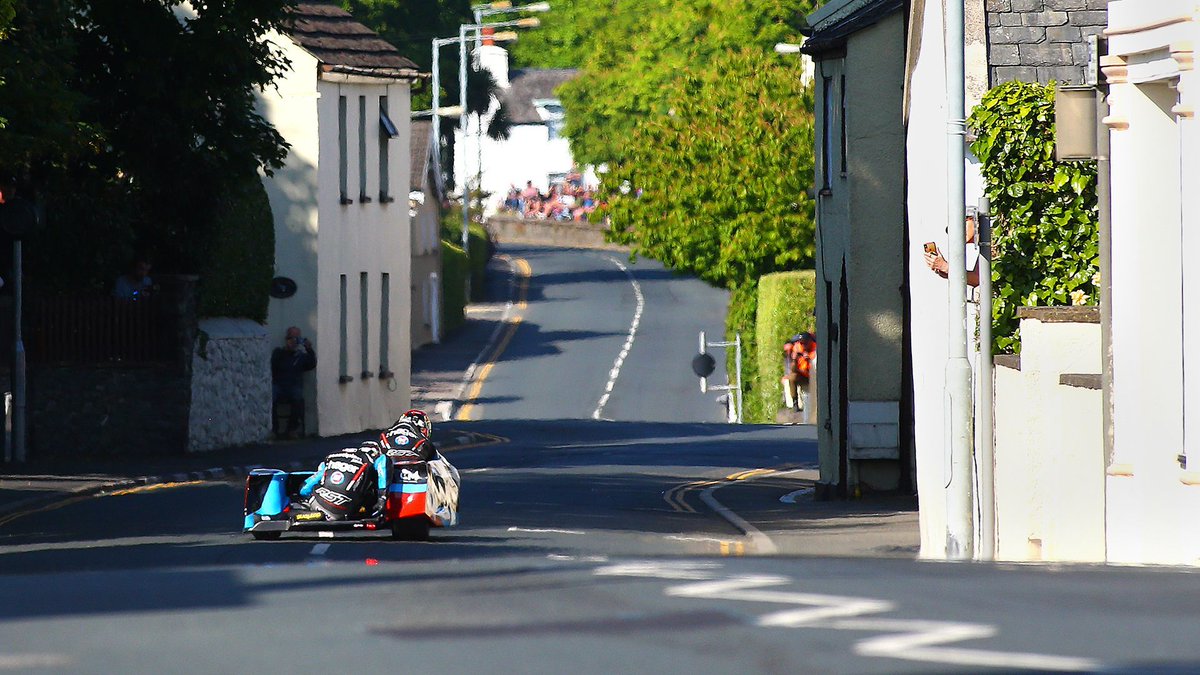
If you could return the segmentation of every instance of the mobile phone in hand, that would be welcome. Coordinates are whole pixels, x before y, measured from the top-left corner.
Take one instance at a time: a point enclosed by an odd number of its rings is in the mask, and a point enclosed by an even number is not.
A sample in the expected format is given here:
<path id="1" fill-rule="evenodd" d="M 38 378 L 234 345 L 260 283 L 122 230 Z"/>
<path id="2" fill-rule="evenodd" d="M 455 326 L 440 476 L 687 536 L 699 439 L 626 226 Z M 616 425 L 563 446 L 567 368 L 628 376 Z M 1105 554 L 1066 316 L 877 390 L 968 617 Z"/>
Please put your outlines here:
<path id="1" fill-rule="evenodd" d="M 924 252 L 928 254 L 934 255 L 938 255 L 938 248 L 936 242 L 926 242 L 924 245 Z"/>

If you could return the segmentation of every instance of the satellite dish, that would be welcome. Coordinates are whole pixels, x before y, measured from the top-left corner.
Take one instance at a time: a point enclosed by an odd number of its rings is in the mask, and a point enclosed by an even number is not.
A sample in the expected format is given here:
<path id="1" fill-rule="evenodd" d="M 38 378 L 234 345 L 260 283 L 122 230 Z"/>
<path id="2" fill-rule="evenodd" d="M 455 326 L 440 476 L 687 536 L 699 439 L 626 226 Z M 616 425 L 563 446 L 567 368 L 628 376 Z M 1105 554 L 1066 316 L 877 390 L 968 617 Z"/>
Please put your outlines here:
<path id="1" fill-rule="evenodd" d="M 272 280 L 269 293 L 271 297 L 281 299 L 292 297 L 297 292 L 297 285 L 295 281 L 286 277 L 276 277 Z"/>

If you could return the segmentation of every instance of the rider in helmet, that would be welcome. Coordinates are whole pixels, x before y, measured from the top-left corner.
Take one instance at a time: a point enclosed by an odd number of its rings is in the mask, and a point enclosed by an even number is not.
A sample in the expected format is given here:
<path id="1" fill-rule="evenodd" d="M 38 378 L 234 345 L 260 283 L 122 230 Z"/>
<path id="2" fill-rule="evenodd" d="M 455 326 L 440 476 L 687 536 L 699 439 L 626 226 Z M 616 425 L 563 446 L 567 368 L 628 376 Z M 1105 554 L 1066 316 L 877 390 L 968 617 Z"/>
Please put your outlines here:
<path id="1" fill-rule="evenodd" d="M 379 445 L 383 446 L 384 452 L 393 458 L 400 458 L 414 455 L 423 460 L 427 460 L 433 457 L 433 442 L 429 440 L 414 423 L 407 420 L 401 420 L 379 435 Z"/>
<path id="2" fill-rule="evenodd" d="M 432 423 L 429 417 L 424 411 L 417 409 L 410 409 L 401 416 L 393 426 L 408 425 L 417 430 L 423 438 L 429 440 L 432 430 Z"/>
<path id="3" fill-rule="evenodd" d="M 382 513 L 387 497 L 391 463 L 379 443 L 368 441 L 357 447 L 345 448 L 328 455 L 313 475 L 308 478 L 300 489 L 300 496 L 309 498 L 307 503 L 312 508 L 321 512 L 330 520 L 356 519 L 371 497 L 375 497 L 374 509 L 367 515 L 376 516 Z"/>

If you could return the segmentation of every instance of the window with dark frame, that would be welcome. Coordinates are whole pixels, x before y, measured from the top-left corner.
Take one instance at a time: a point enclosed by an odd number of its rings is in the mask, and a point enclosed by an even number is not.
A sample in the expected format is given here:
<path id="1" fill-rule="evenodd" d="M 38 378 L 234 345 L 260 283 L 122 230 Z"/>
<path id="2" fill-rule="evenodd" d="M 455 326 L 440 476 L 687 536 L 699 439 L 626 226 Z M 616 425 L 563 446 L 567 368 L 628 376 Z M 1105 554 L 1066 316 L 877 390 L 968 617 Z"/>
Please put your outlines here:
<path id="1" fill-rule="evenodd" d="M 847 146 L 846 123 L 846 80 L 844 75 L 841 75 L 839 86 L 839 97 L 840 101 L 839 114 L 840 138 L 840 172 L 843 177 L 847 172 Z"/>
<path id="2" fill-rule="evenodd" d="M 348 373 L 348 282 L 347 275 L 341 274 L 340 279 L 339 333 L 340 337 L 339 354 L 339 383 L 345 383 L 354 380 Z"/>
<path id="3" fill-rule="evenodd" d="M 822 193 L 827 194 L 831 192 L 831 185 L 830 181 L 831 165 L 832 138 L 831 129 L 832 124 L 831 117 L 833 110 L 832 91 L 833 77 L 823 77 L 822 84 L 822 127 L 821 158 L 820 158 Z"/>
<path id="4" fill-rule="evenodd" d="M 390 274 L 385 272 L 381 274 L 380 329 L 379 378 L 391 378 L 393 374 L 389 368 L 389 332 L 390 310 Z"/>
<path id="5" fill-rule="evenodd" d="M 398 132 L 390 118 L 388 108 L 388 96 L 379 96 L 380 118 L 380 131 L 378 143 L 379 159 L 379 199 L 381 203 L 388 203 L 395 200 L 390 196 L 389 185 L 390 180 L 389 163 L 389 140 L 398 136 Z"/>
<path id="6" fill-rule="evenodd" d="M 366 108 L 366 96 L 362 95 L 358 97 L 358 167 L 359 199 L 360 203 L 368 203 L 373 200 L 367 195 L 367 152 L 366 121 L 367 117 Z"/>
<path id="7" fill-rule="evenodd" d="M 352 200 L 348 197 L 348 168 L 347 145 L 347 98 L 339 95 L 338 102 L 338 163 L 340 194 L 340 204 L 352 204 Z"/>
<path id="8" fill-rule="evenodd" d="M 361 371 L 360 375 L 363 380 L 375 376 L 369 369 L 369 277 L 367 272 L 360 272 L 360 351 Z"/>

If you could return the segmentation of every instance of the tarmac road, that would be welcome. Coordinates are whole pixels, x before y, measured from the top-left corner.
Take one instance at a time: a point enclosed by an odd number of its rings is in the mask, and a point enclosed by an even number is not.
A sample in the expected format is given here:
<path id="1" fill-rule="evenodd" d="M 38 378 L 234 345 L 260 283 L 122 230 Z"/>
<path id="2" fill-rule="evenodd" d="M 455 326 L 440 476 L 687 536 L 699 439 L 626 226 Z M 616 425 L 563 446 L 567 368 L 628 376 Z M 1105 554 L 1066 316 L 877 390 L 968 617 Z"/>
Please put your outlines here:
<path id="1" fill-rule="evenodd" d="M 568 371 L 553 356 L 586 362 L 590 380 L 607 360 L 609 372 L 631 333 L 636 334 L 625 361 L 632 364 L 660 330 L 648 315 L 658 279 L 642 278 L 643 322 L 630 331 L 637 304 L 632 282 L 604 254 L 522 250 L 530 266 L 529 333 L 514 330 L 506 349 L 497 349 L 511 324 L 502 293 L 472 311 L 468 326 L 443 344 L 414 352 L 414 382 L 420 406 L 456 414 L 472 404 L 483 419 L 437 423 L 437 441 L 463 473 L 462 525 L 423 543 L 394 542 L 376 535 L 334 539 L 288 535 L 280 542 L 254 542 L 241 532 L 241 476 L 254 465 L 306 468 L 348 438 L 311 439 L 183 457 L 12 467 L 0 482 L 0 670 L 66 672 L 203 672 L 393 670 L 473 673 L 784 672 L 884 673 L 1056 671 L 1095 672 L 1200 672 L 1199 576 L 1192 570 L 918 562 L 915 499 L 902 497 L 844 502 L 813 502 L 816 452 L 812 427 L 748 427 L 692 421 L 605 422 L 587 418 L 600 400 L 546 387 L 521 389 L 506 402 L 501 382 L 518 383 L 504 367 L 546 359 L 545 373 Z M 658 399 L 645 381 L 624 390 L 624 378 L 635 370 L 677 372 L 660 346 L 648 365 L 620 372 L 604 409 L 619 417 L 627 399 L 639 417 L 652 418 Z M 510 418 L 539 391 L 577 419 Z M 563 311 L 601 322 L 569 336 L 553 323 Z M 612 294 L 579 291 L 595 283 L 626 289 Z M 603 284 L 569 272 L 604 269 Z M 508 291 L 503 263 L 494 290 Z M 681 380 L 696 391 L 685 360 Z"/>

